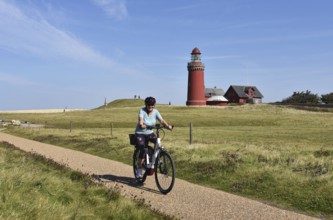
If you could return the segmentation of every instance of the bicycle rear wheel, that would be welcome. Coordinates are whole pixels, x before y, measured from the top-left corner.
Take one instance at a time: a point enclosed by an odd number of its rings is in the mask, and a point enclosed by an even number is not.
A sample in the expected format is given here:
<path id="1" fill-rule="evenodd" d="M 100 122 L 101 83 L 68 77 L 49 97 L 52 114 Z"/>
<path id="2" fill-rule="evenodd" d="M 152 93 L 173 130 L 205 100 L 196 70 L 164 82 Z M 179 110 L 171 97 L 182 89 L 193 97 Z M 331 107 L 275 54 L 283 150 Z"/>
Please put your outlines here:
<path id="1" fill-rule="evenodd" d="M 155 165 L 155 179 L 157 186 L 161 193 L 165 194 L 169 193 L 172 189 L 174 185 L 175 179 L 175 170 L 174 163 L 171 156 L 168 152 L 164 151 L 161 151 L 161 152 L 156 160 Z"/>
<path id="2" fill-rule="evenodd" d="M 142 165 L 142 169 L 143 177 L 141 178 L 136 178 L 137 168 L 138 170 L 139 164 L 141 161 L 140 157 L 139 159 L 140 150 L 137 148 L 136 148 L 133 155 L 133 167 L 134 177 L 135 177 L 137 182 L 141 184 L 145 182 L 147 175 L 145 171 L 145 169 L 144 165 Z"/>

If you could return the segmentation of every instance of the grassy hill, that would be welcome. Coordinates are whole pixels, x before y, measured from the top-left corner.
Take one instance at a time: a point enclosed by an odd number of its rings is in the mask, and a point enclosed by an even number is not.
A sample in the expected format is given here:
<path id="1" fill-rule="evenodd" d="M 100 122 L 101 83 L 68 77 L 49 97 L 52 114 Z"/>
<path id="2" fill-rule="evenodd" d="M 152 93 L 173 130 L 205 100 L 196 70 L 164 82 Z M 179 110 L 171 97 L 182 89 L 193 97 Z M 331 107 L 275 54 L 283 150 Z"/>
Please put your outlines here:
<path id="1" fill-rule="evenodd" d="M 302 211 L 311 214 L 333 218 L 333 173 L 332 169 L 333 161 L 333 113 L 316 112 L 294 109 L 287 106 L 262 104 L 221 107 L 194 107 L 162 105 L 156 105 L 163 117 L 171 124 L 175 125 L 174 131 L 166 133 L 163 143 L 175 160 L 177 177 L 199 184 L 207 186 L 263 201 L 285 208 Z M 133 133 L 137 120 L 138 109 L 143 106 L 143 100 L 126 99 L 113 101 L 105 107 L 90 111 L 85 111 L 45 114 L 0 114 L 0 118 L 33 121 L 47 124 L 46 129 L 31 129 L 15 127 L 10 127 L 5 132 L 81 151 L 130 164 L 134 147 L 129 144 L 128 134 Z M 189 123 L 193 124 L 193 145 L 189 144 Z"/>
<path id="2" fill-rule="evenodd" d="M 135 107 L 139 108 L 144 106 L 144 99 L 118 99 L 111 102 L 107 103 L 107 105 L 106 105 L 101 106 L 95 109 L 99 110 L 101 109 L 118 108 Z M 163 104 L 157 103 L 157 107 L 160 106 L 164 106 L 168 104 Z"/>
<path id="3" fill-rule="evenodd" d="M 114 108 L 131 107 L 140 107 L 144 106 L 144 100 L 142 99 L 118 99 L 113 101 L 109 103 L 108 102 L 106 106 L 104 105 L 97 108 L 95 109 L 103 109 Z"/>

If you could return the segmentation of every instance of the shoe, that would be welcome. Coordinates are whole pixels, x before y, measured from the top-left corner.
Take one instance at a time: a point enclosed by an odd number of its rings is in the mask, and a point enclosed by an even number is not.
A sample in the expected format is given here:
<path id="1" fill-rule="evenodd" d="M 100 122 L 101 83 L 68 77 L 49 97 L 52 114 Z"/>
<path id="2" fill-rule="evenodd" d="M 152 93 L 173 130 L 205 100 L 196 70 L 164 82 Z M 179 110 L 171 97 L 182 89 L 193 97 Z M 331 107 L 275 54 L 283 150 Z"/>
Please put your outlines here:
<path id="1" fill-rule="evenodd" d="M 142 169 L 137 169 L 136 176 L 136 178 L 142 178 Z"/>

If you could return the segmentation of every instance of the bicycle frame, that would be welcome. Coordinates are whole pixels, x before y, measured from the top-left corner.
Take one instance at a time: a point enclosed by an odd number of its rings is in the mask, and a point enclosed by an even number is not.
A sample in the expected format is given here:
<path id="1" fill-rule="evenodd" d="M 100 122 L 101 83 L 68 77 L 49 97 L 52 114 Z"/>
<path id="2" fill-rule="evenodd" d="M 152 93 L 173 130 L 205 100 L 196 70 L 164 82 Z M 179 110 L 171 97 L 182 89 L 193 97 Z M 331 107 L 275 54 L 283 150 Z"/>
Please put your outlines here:
<path id="1" fill-rule="evenodd" d="M 148 129 L 156 129 L 157 142 L 156 143 L 154 146 L 154 152 L 153 152 L 151 161 L 150 163 L 149 156 L 149 151 L 146 155 L 146 159 L 147 167 L 149 169 L 154 169 L 154 165 L 157 157 L 158 157 L 159 153 L 164 150 L 164 148 L 161 144 L 161 139 L 159 134 L 159 130 L 163 128 L 159 126 L 155 126 Z M 146 147 L 148 147 L 147 145 Z"/>

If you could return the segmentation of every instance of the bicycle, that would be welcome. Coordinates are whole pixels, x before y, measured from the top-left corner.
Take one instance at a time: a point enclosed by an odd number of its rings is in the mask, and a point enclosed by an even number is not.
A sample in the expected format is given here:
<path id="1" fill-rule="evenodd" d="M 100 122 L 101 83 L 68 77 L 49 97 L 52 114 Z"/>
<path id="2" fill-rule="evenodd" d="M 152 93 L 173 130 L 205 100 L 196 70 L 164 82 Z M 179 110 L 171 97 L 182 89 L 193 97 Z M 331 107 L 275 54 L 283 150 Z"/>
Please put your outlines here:
<path id="1" fill-rule="evenodd" d="M 136 180 L 139 184 L 143 184 L 148 176 L 155 174 L 155 181 L 157 186 L 159 190 L 162 194 L 166 194 L 170 192 L 174 186 L 175 178 L 175 168 L 173 160 L 170 154 L 169 154 L 161 143 L 160 132 L 161 131 L 165 134 L 163 126 L 158 124 L 152 127 L 148 126 L 147 129 L 156 130 L 157 142 L 154 147 L 149 146 L 148 143 L 145 146 L 144 163 L 143 161 L 142 167 L 143 175 L 141 179 L 136 177 L 137 170 L 141 161 L 139 157 L 140 151 L 137 146 L 135 134 L 129 134 L 130 138 L 131 145 L 135 145 L 135 148 L 133 156 L 133 170 Z"/>

